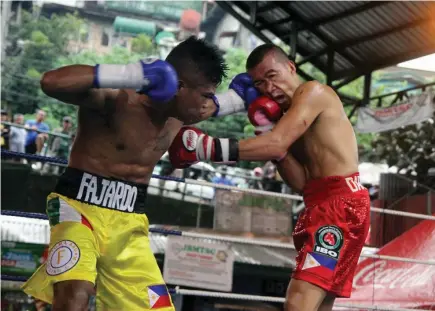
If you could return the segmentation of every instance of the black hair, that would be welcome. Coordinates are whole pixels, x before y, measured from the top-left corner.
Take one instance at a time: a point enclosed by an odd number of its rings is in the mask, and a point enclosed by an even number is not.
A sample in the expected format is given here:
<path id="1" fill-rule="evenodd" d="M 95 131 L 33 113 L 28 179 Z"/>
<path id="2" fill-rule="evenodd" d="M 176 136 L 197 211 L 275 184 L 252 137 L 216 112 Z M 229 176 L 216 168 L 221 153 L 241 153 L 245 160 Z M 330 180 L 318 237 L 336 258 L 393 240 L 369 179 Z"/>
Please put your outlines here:
<path id="1" fill-rule="evenodd" d="M 289 57 L 283 49 L 275 44 L 268 43 L 259 46 L 254 49 L 250 54 L 247 59 L 246 64 L 246 70 L 248 70 L 252 69 L 262 62 L 264 58 L 268 53 L 272 51 L 276 53 L 278 56 L 284 60 L 290 60 L 295 61 L 289 58 Z"/>
<path id="2" fill-rule="evenodd" d="M 212 83 L 217 86 L 221 83 L 223 79 L 227 77 L 226 73 L 228 69 L 222 54 L 216 46 L 208 43 L 204 40 L 192 36 L 187 39 L 176 46 L 169 54 L 165 60 L 174 67 L 180 79 L 192 84 L 203 82 Z"/>

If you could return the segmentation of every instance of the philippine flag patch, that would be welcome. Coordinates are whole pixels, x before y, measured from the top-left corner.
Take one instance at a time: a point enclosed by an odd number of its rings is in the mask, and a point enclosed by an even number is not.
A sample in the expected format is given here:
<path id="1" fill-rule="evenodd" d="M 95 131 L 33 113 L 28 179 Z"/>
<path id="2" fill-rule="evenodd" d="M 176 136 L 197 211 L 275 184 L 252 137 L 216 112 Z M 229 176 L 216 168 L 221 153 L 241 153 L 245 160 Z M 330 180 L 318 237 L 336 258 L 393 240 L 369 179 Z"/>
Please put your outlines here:
<path id="1" fill-rule="evenodd" d="M 151 309 L 157 309 L 171 306 L 171 302 L 169 294 L 166 285 L 162 284 L 164 285 L 156 285 L 148 286 L 148 294 L 150 306 Z"/>

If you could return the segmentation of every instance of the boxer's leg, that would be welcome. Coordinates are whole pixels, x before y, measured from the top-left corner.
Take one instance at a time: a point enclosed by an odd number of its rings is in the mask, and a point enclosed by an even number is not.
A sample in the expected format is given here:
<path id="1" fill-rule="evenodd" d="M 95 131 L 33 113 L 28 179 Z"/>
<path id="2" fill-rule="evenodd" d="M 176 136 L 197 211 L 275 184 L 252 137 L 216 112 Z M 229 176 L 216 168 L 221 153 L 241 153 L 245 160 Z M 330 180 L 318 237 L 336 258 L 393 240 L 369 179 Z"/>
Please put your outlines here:
<path id="1" fill-rule="evenodd" d="M 133 311 L 140 310 L 145 311 L 158 309 L 158 311 L 175 311 L 171 299 L 155 257 L 152 251 L 148 235 L 148 220 L 145 215 L 115 212 L 107 210 L 112 216 L 108 224 L 112 233 L 105 246 L 105 256 L 99 261 L 98 270 L 96 305 L 98 310 L 111 311 Z"/>
<path id="2" fill-rule="evenodd" d="M 92 228 L 88 226 L 87 220 L 75 209 L 83 203 L 68 199 L 55 193 L 51 193 L 48 197 L 47 204 L 47 212 L 51 226 L 50 249 L 47 260 L 23 286 L 24 293 L 53 305 L 53 311 L 76 311 L 87 310 L 89 296 L 94 293 L 94 286 L 97 274 L 96 263 L 99 256 L 99 247 Z M 93 207 L 88 205 L 87 210 Z"/>
<path id="3" fill-rule="evenodd" d="M 286 295 L 286 299 L 284 307 L 284 311 L 317 311 L 321 305 L 327 295 L 326 291 L 321 288 L 317 286 L 301 280 L 292 279 L 288 287 Z"/>
<path id="4" fill-rule="evenodd" d="M 87 281 L 75 280 L 67 280 L 69 281 L 64 281 L 54 284 L 54 296 L 52 308 L 52 311 L 87 311 L 88 309 L 89 300 L 90 296 L 95 294 L 94 285 L 93 283 Z"/>
<path id="5" fill-rule="evenodd" d="M 323 301 L 322 302 L 318 310 L 319 311 L 330 311 L 334 308 L 333 307 L 335 300 L 336 296 L 332 294 L 327 294 Z"/>

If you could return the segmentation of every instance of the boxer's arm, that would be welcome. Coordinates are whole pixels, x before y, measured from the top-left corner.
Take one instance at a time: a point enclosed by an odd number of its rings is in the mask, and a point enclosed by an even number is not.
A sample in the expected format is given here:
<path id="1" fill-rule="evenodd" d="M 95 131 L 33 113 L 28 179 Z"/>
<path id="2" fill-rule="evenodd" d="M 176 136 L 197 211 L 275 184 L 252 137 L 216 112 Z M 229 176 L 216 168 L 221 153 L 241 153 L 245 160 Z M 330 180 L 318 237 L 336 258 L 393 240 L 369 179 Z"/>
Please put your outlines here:
<path id="1" fill-rule="evenodd" d="M 300 86 L 296 91 L 292 101 L 292 106 L 276 125 L 271 132 L 257 137 L 239 141 L 239 160 L 262 161 L 281 159 L 287 152 L 290 146 L 300 137 L 304 134 L 318 116 L 322 113 L 325 108 L 325 101 L 324 96 L 328 96 L 325 86 L 315 81 L 311 81 Z"/>
<path id="2" fill-rule="evenodd" d="M 301 192 L 306 182 L 306 172 L 303 166 L 289 153 L 283 158 L 283 159 L 276 164 L 278 171 L 280 175 L 287 185 L 288 185 L 295 191 L 299 193 Z"/>
<path id="3" fill-rule="evenodd" d="M 41 88 L 46 95 L 66 103 L 91 108 L 99 109 L 104 107 L 107 100 L 115 98 L 118 92 L 116 89 L 99 89 L 93 88 L 94 82 L 94 66 L 82 65 L 70 65 L 46 72 L 41 79 Z"/>

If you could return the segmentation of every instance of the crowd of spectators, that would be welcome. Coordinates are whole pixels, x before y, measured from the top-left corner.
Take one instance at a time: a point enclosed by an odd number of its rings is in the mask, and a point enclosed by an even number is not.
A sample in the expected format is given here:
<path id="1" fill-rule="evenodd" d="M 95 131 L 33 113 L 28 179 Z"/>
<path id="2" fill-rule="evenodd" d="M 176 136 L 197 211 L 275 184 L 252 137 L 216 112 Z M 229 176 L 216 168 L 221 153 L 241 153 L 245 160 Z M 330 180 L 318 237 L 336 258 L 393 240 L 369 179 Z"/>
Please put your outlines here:
<path id="1" fill-rule="evenodd" d="M 213 177 L 211 181 L 216 184 L 222 184 L 231 186 L 235 186 L 241 188 L 246 188 L 269 191 L 273 192 L 282 193 L 290 193 L 290 190 L 283 181 L 277 170 L 276 166 L 270 161 L 265 163 L 264 167 L 257 167 L 249 172 L 249 176 L 245 176 L 245 178 L 239 178 L 242 176 L 228 174 L 225 168 L 221 168 L 216 176 Z"/>
<path id="2" fill-rule="evenodd" d="M 66 116 L 61 120 L 61 126 L 51 131 L 50 126 L 45 122 L 46 116 L 46 112 L 42 110 L 37 111 L 34 118 L 30 119 L 25 122 L 23 114 L 15 114 L 11 122 L 9 115 L 6 110 L 1 110 L 1 149 L 23 153 L 55 157 L 67 160 L 69 156 L 72 139 L 74 138 L 73 127 L 73 121 L 70 116 Z M 54 167 L 50 165 L 44 165 L 40 162 L 34 162 L 31 167 L 36 170 L 44 169 L 46 171 Z M 16 161 L 27 163 L 24 159 L 13 159 Z M 12 123 L 8 126 L 7 122 Z"/>

